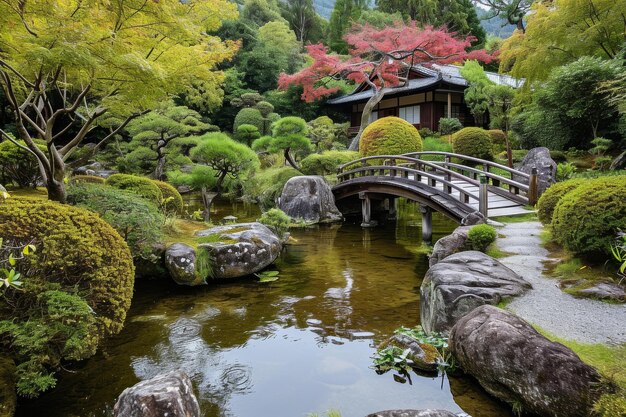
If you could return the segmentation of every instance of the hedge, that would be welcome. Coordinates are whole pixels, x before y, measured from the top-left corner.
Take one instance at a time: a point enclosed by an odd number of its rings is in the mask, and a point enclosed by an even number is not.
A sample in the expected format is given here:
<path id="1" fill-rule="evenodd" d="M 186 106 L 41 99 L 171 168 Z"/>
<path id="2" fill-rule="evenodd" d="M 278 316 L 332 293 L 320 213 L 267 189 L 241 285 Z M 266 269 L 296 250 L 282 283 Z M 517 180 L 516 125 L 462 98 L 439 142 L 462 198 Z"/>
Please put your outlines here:
<path id="1" fill-rule="evenodd" d="M 0 301 L 0 316 L 11 318 L 0 322 L 0 342 L 17 364 L 17 390 L 23 396 L 34 396 L 56 384 L 54 372 L 64 360 L 79 360 L 94 354 L 100 340 L 121 330 L 131 302 L 134 280 L 134 266 L 129 248 L 117 232 L 106 222 L 87 210 L 48 201 L 9 198 L 0 205 L 0 236 L 10 240 L 11 245 L 34 244 L 37 252 L 17 262 L 16 269 L 23 274 L 23 285 L 19 290 L 5 289 Z"/>
<path id="2" fill-rule="evenodd" d="M 573 179 L 567 181 L 559 182 L 551 186 L 542 194 L 537 203 L 537 214 L 540 221 L 545 225 L 549 225 L 552 221 L 554 210 L 556 206 L 564 195 L 575 189 L 580 185 L 587 181 L 583 179 Z"/>
<path id="3" fill-rule="evenodd" d="M 621 230 L 626 231 L 626 176 L 613 176 L 611 177 L 602 177 L 587 181 L 563 196 L 554 211 L 551 226 L 552 232 L 556 241 L 573 253 L 588 257 L 592 257 L 600 254 L 611 255 L 611 245 L 615 243 L 616 234 Z"/>
<path id="4" fill-rule="evenodd" d="M 320 176 L 335 174 L 339 166 L 359 158 L 359 153 L 351 151 L 326 151 L 321 154 L 316 153 L 308 156 L 301 161 L 300 166 L 303 172 L 308 175 L 322 175 Z"/>
<path id="5" fill-rule="evenodd" d="M 105 184 L 120 189 L 130 191 L 144 198 L 159 207 L 163 200 L 163 194 L 157 185 L 149 178 L 126 174 L 114 174 L 107 178 Z"/>
<path id="6" fill-rule="evenodd" d="M 168 183 L 163 181 L 155 180 L 151 180 L 160 190 L 162 194 L 163 198 L 163 205 L 166 211 L 170 213 L 182 213 L 183 211 L 184 203 L 181 195 L 175 187 Z"/>
<path id="7" fill-rule="evenodd" d="M 460 154 L 480 159 L 491 160 L 493 159 L 492 150 L 492 138 L 486 130 L 476 127 L 467 127 L 460 130 L 454 134 L 452 139 L 454 152 Z"/>
<path id="8" fill-rule="evenodd" d="M 361 136 L 359 144 L 359 151 L 362 156 L 387 155 L 395 155 L 413 152 L 419 152 L 423 149 L 422 139 L 417 129 L 407 121 L 397 117 L 385 117 L 375 121 L 366 127 Z"/>

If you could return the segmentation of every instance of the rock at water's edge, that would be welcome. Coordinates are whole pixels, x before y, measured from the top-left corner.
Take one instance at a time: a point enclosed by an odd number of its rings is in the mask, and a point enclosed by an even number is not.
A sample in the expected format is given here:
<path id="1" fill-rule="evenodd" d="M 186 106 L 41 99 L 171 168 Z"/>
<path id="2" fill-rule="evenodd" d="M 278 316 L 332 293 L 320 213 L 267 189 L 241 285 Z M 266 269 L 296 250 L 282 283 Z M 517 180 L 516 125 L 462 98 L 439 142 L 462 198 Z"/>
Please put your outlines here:
<path id="1" fill-rule="evenodd" d="M 258 222 L 219 226 L 197 232 L 196 236 L 218 236 L 220 242 L 199 244 L 198 250 L 207 250 L 212 268 L 211 278 L 219 279 L 240 277 L 256 273 L 274 262 L 282 250 L 282 242 L 269 228 Z"/>
<path id="2" fill-rule="evenodd" d="M 467 249 L 466 247 L 469 231 L 472 226 L 459 226 L 452 233 L 439 239 L 434 245 L 432 253 L 429 258 L 429 267 L 432 267 L 442 260 L 451 255 L 460 251 Z"/>
<path id="3" fill-rule="evenodd" d="M 187 375 L 179 370 L 165 374 L 158 375 L 151 379 L 143 381 L 129 388 L 125 389 L 119 397 L 114 407 L 114 417 L 200 417 L 200 410 L 198 402 L 193 392 L 191 381 Z"/>
<path id="4" fill-rule="evenodd" d="M 404 350 L 408 348 L 409 352 L 407 359 L 411 361 L 413 367 L 423 371 L 432 372 L 437 371 L 441 356 L 438 351 L 434 346 L 425 343 L 421 343 L 406 335 L 400 334 L 395 334 L 378 346 L 378 349 L 382 349 L 388 346 L 395 346 Z"/>
<path id="5" fill-rule="evenodd" d="M 550 341 L 536 331 L 527 323 L 513 314 L 493 306 L 486 305 L 477 308 L 459 320 L 451 330 L 449 342 L 451 351 L 464 371 L 474 376 L 489 393 L 511 404 L 521 404 L 524 410 L 544 417 L 581 417 L 589 415 L 594 403 L 602 392 L 600 384 L 600 377 L 596 370 L 582 362 L 575 353 L 565 346 Z"/>
<path id="6" fill-rule="evenodd" d="M 333 194 L 329 186 L 321 176 L 297 176 L 288 180 L 283 189 L 280 197 L 279 204 L 280 209 L 282 210 L 293 219 L 303 220 L 308 223 L 322 223 L 337 222 L 342 220 L 342 215 L 336 207 Z"/>
<path id="7" fill-rule="evenodd" d="M 194 248 L 183 243 L 174 243 L 166 249 L 165 256 L 165 263 L 170 275 L 175 282 L 180 285 L 187 285 L 192 286 L 206 284 L 206 280 L 198 275 L 196 269 L 196 253 Z"/>
<path id="8" fill-rule="evenodd" d="M 427 333 L 434 332 L 448 333 L 457 320 L 477 307 L 487 304 L 496 305 L 503 299 L 520 295 L 531 288 L 530 284 L 513 271 L 505 266 L 495 259 L 481 252 L 475 251 L 465 251 L 448 256 L 428 270 L 420 288 L 420 303 L 421 325 Z"/>
<path id="9" fill-rule="evenodd" d="M 611 300 L 619 302 L 626 302 L 626 291 L 620 286 L 616 284 L 608 283 L 598 283 L 591 287 L 577 291 L 577 295 L 581 295 L 597 299 L 606 300 Z"/>

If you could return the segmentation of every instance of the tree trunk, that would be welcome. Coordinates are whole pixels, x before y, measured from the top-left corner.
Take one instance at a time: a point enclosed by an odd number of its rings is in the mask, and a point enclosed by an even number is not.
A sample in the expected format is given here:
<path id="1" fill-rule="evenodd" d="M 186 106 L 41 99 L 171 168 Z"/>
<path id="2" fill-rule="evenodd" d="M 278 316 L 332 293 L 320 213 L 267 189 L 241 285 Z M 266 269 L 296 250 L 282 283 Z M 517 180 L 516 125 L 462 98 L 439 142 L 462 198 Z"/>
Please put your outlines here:
<path id="1" fill-rule="evenodd" d="M 364 130 L 369 124 L 369 120 L 372 113 L 374 109 L 382 99 L 385 94 L 382 88 L 378 88 L 375 92 L 371 98 L 365 104 L 361 119 L 361 123 L 359 131 L 355 137 L 351 142 L 348 149 L 352 151 L 358 151 L 360 138 Z"/>
<path id="2" fill-rule="evenodd" d="M 48 199 L 52 201 L 56 201 L 65 204 L 67 201 L 67 193 L 65 183 L 63 180 L 59 181 L 54 179 L 52 175 L 50 175 L 46 184 L 47 191 L 48 195 Z"/>
<path id="3" fill-rule="evenodd" d="M 300 168 L 297 165 L 293 159 L 290 154 L 290 148 L 286 148 L 284 151 L 284 157 L 287 163 L 293 167 L 293 168 L 299 172 L 304 175 L 304 174 Z"/>
<path id="4" fill-rule="evenodd" d="M 206 223 L 210 221 L 210 210 L 213 200 L 219 196 L 219 192 L 214 194 L 208 192 L 207 187 L 202 187 L 201 192 L 202 199 L 203 203 L 203 219 Z"/>

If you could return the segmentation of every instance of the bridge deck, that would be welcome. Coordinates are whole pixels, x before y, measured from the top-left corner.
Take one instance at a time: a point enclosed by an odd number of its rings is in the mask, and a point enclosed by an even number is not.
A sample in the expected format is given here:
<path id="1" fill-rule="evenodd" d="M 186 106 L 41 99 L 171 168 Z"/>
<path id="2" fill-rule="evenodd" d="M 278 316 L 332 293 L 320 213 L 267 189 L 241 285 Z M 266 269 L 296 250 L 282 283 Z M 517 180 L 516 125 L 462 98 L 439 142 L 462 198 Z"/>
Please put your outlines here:
<path id="1" fill-rule="evenodd" d="M 532 210 L 527 209 L 524 205 L 490 191 L 488 191 L 488 217 L 493 218 L 507 216 L 521 215 L 533 212 Z M 452 180 L 451 182 L 462 188 L 468 193 L 477 196 L 479 195 L 479 187 L 462 180 Z M 479 208 L 479 204 L 477 200 L 471 199 L 468 205 L 478 210 Z M 457 199 L 461 200 L 460 192 L 453 189 L 450 195 Z M 442 182 L 438 182 L 434 188 L 436 188 L 443 191 L 444 188 Z M 422 177 L 421 182 L 428 185 L 428 178 Z"/>

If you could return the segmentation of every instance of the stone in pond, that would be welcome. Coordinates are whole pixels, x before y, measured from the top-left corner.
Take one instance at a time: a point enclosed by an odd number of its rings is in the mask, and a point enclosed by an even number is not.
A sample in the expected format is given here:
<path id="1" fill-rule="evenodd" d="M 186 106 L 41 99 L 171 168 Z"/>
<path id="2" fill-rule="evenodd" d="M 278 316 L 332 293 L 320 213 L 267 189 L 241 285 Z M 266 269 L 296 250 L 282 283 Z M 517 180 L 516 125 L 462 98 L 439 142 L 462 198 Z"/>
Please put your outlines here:
<path id="1" fill-rule="evenodd" d="M 177 284 L 193 286 L 197 285 L 206 284 L 206 280 L 197 274 L 196 267 L 196 253 L 194 248 L 184 243 L 174 243 L 166 249 L 165 256 L 165 265 L 172 278 Z"/>
<path id="2" fill-rule="evenodd" d="M 193 392 L 191 381 L 187 375 L 179 370 L 165 374 L 158 375 L 151 379 L 143 381 L 123 391 L 114 407 L 114 417 L 200 417 L 201 413 L 198 402 Z"/>
<path id="3" fill-rule="evenodd" d="M 424 371 L 431 372 L 437 371 L 439 362 L 441 357 L 437 349 L 432 345 L 418 342 L 413 338 L 403 334 L 395 334 L 389 338 L 378 346 L 378 349 L 382 349 L 388 346 L 395 346 L 404 350 L 409 349 L 409 354 L 407 358 L 411 363 L 414 368 Z"/>
<path id="4" fill-rule="evenodd" d="M 288 180 L 284 187 L 279 200 L 279 208 L 293 219 L 303 220 L 308 223 L 324 223 L 337 222 L 343 219 L 342 215 L 337 208 L 335 204 L 334 196 L 329 185 L 319 176 L 297 176 Z"/>
<path id="5" fill-rule="evenodd" d="M 448 333 L 457 320 L 479 306 L 486 304 L 498 304 L 501 300 L 520 295 L 531 288 L 530 284 L 513 271 L 495 259 L 481 252 L 475 251 L 464 251 L 449 256 L 442 260 L 427 271 L 420 289 L 420 303 L 421 325 L 427 333 L 436 332 Z"/>
<path id="6" fill-rule="evenodd" d="M 592 298 L 604 300 L 611 300 L 619 302 L 626 302 L 626 293 L 622 287 L 616 284 L 608 283 L 598 283 L 591 287 L 577 291 L 577 294 Z"/>
<path id="7" fill-rule="evenodd" d="M 459 226 L 452 233 L 439 239 L 434 245 L 432 253 L 429 258 L 429 267 L 432 267 L 440 261 L 453 254 L 466 249 L 469 231 L 472 226 Z"/>
<path id="8" fill-rule="evenodd" d="M 510 312 L 488 305 L 479 307 L 460 319 L 451 330 L 449 342 L 451 351 L 464 371 L 474 376 L 485 390 L 496 397 L 511 404 L 519 404 L 525 412 L 547 417 L 581 417 L 591 415 L 594 403 L 603 392 L 600 375 L 594 368 L 582 362 L 578 356 L 568 348 L 559 343 L 552 342 L 540 334 L 530 325 Z"/>
<path id="9" fill-rule="evenodd" d="M 198 251 L 203 250 L 207 252 L 211 269 L 209 278 L 222 279 L 240 277 L 253 274 L 263 269 L 274 262 L 282 250 L 282 244 L 279 238 L 266 226 L 257 222 L 218 226 L 195 233 L 199 238 L 208 237 L 216 242 L 198 244 Z"/>

